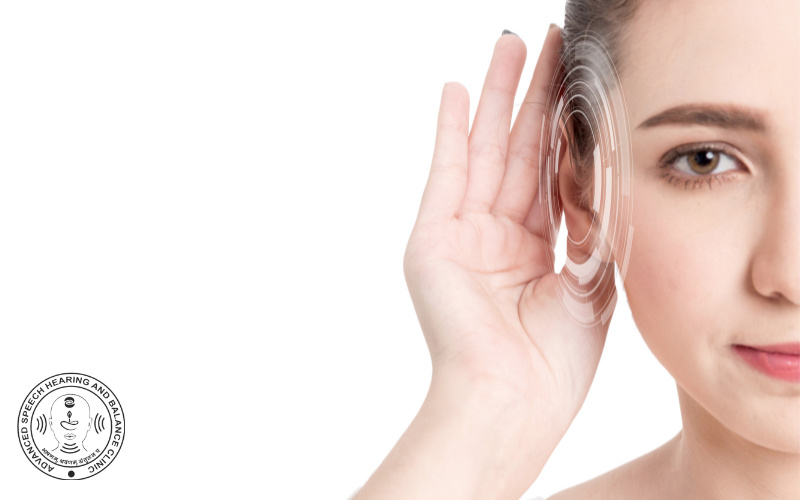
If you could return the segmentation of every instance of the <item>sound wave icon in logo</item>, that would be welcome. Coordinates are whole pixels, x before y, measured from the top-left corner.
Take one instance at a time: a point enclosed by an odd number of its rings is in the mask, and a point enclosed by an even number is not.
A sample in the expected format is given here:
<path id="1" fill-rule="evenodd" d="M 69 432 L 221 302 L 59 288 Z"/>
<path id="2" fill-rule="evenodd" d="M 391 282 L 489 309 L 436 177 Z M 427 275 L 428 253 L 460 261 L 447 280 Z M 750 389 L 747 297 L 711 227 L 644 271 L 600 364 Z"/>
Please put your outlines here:
<path id="1" fill-rule="evenodd" d="M 36 430 L 42 434 L 43 435 L 46 433 L 47 429 L 47 420 L 45 416 L 43 415 L 38 416 L 35 421 L 36 423 Z"/>
<path id="2" fill-rule="evenodd" d="M 94 419 L 93 424 L 95 431 L 97 434 L 101 434 L 105 428 L 105 417 L 104 417 L 98 413 L 97 412 Z"/>

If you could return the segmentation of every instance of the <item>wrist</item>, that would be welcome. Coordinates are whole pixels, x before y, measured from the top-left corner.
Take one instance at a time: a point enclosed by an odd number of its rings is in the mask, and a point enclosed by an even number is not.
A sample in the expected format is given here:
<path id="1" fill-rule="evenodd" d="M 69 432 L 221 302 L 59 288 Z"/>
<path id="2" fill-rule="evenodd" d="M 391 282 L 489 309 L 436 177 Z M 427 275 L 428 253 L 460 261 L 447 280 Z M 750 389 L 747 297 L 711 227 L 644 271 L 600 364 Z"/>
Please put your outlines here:
<path id="1" fill-rule="evenodd" d="M 474 477 L 481 479 L 475 484 L 488 487 L 477 498 L 520 498 L 538 476 L 572 421 L 566 421 L 563 407 L 555 395 L 537 393 L 532 384 L 510 383 L 503 377 L 479 375 L 466 377 L 459 373 L 440 370 L 433 375 L 428 393 L 415 420 L 433 428 L 447 429 L 454 442 L 460 440 L 465 468 L 472 466 Z M 510 492 L 504 496 L 493 496 L 497 492 Z M 469 455 L 476 460 L 467 465 Z"/>
<path id="2" fill-rule="evenodd" d="M 353 500 L 381 499 L 386 500 L 413 498 L 417 500 L 466 500 L 517 499 L 524 493 L 538 476 L 561 437 L 545 402 L 549 399 L 520 391 L 517 384 L 506 384 L 502 378 L 468 375 L 463 371 L 446 370 L 436 367 L 428 393 L 417 415 L 386 458 Z"/>
<path id="3" fill-rule="evenodd" d="M 464 406 L 473 406 L 489 410 L 493 408 L 506 407 L 511 411 L 505 415 L 511 417 L 531 411 L 536 403 L 536 395 L 532 385 L 526 380 L 516 379 L 486 370 L 481 371 L 450 367 L 444 368 L 434 366 L 426 401 L 433 400 L 443 400 L 453 407 Z"/>
<path id="4" fill-rule="evenodd" d="M 364 496 L 356 496 L 357 500 L 372 498 L 392 498 L 482 500 L 519 498 L 536 479 L 554 448 L 538 423 L 533 404 L 491 381 L 483 380 L 468 384 L 458 377 L 445 377 L 441 374 L 434 379 L 420 411 L 384 462 L 364 487 Z"/>

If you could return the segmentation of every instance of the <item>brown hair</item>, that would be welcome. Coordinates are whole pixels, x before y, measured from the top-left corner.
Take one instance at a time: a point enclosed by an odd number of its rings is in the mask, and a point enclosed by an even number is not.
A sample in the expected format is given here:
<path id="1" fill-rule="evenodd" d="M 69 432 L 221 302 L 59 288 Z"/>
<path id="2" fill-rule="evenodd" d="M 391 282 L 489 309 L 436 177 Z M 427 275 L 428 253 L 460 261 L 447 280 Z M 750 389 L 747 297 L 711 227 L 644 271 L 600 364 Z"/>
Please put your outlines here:
<path id="1" fill-rule="evenodd" d="M 575 41 L 590 34 L 604 43 L 606 49 L 619 73 L 623 45 L 626 32 L 625 23 L 632 18 L 641 0 L 567 0 L 565 7 L 565 20 L 562 35 L 561 57 L 564 62 L 565 87 L 569 88 L 575 81 L 587 78 L 580 66 L 587 64 L 580 52 L 566 53 Z M 578 205 L 588 209 L 592 206 L 593 164 L 592 154 L 595 146 L 590 125 L 585 120 L 577 118 L 570 121 L 568 142 L 579 195 Z M 584 109 L 589 105 L 585 101 L 578 99 L 572 102 L 573 110 L 581 111 L 587 116 L 591 116 L 590 110 Z"/>

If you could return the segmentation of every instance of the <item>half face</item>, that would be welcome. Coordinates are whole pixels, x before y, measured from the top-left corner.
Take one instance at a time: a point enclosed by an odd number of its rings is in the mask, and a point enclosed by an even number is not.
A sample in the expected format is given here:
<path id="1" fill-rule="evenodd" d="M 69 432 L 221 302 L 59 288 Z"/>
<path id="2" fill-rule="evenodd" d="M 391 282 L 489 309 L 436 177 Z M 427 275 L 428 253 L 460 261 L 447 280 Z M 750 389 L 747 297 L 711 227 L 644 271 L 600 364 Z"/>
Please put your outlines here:
<path id="1" fill-rule="evenodd" d="M 631 23 L 621 56 L 621 80 L 629 111 L 634 162 L 633 246 L 625 286 L 634 318 L 648 346 L 685 392 L 728 428 L 752 442 L 777 450 L 800 453 L 800 382 L 797 376 L 798 356 L 769 355 L 744 348 L 800 342 L 800 44 L 800 2 L 789 0 L 754 2 L 747 0 L 675 0 L 668 2 L 644 1 Z"/>

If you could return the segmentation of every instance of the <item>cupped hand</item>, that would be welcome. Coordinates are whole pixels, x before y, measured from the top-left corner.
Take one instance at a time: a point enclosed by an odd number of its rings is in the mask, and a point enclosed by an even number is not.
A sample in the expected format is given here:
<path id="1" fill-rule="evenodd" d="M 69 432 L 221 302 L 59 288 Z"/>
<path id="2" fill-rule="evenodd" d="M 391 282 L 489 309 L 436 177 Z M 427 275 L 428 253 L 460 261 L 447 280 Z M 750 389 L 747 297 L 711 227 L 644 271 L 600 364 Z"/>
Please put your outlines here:
<path id="1" fill-rule="evenodd" d="M 460 379 L 467 384 L 489 382 L 497 391 L 528 399 L 538 408 L 550 410 L 556 434 L 564 433 L 586 397 L 604 346 L 608 323 L 587 329 L 574 322 L 561 304 L 556 291 L 556 275 L 546 255 L 554 250 L 544 237 L 538 196 L 540 136 L 548 90 L 558 62 L 561 39 L 560 30 L 554 26 L 547 34 L 528 92 L 510 130 L 515 95 L 526 56 L 526 46 L 517 35 L 504 35 L 497 41 L 470 132 L 469 127 L 469 98 L 466 89 L 458 83 L 446 83 L 442 93 L 433 160 L 418 215 L 404 256 L 404 271 L 410 293 L 431 355 L 434 379 L 441 374 Z"/>

